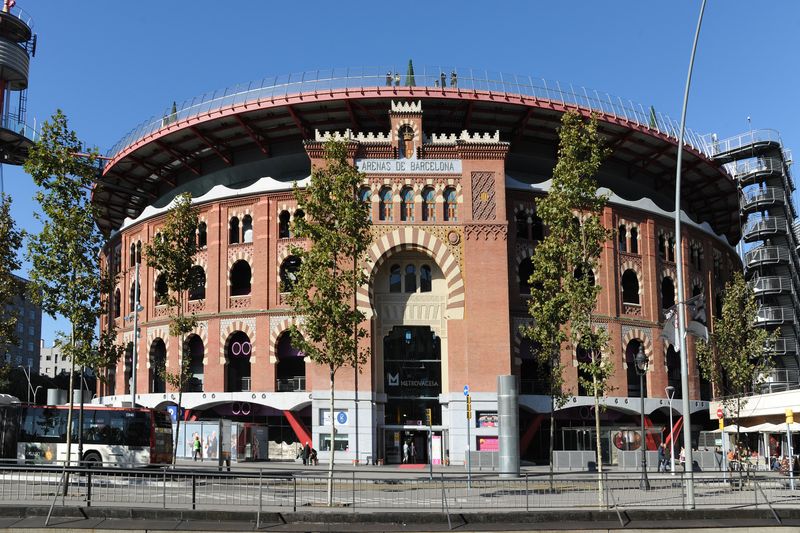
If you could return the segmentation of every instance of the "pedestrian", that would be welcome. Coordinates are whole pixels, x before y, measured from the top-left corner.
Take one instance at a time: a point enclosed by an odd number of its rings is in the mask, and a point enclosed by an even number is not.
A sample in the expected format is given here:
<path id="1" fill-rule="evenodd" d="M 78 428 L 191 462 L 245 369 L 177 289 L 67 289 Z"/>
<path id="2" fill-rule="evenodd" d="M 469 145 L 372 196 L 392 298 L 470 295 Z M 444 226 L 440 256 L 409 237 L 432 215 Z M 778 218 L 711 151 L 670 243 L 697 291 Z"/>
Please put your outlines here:
<path id="1" fill-rule="evenodd" d="M 402 463 L 408 463 L 409 461 L 409 445 L 408 441 L 403 442 L 402 455 Z"/>
<path id="2" fill-rule="evenodd" d="M 312 447 L 310 451 L 309 462 L 310 465 L 318 465 L 317 450 Z"/>
<path id="3" fill-rule="evenodd" d="M 667 470 L 666 447 L 665 443 L 662 442 L 659 447 L 658 452 L 658 472 L 664 472 Z"/>
<path id="4" fill-rule="evenodd" d="M 441 86 L 442 88 L 446 87 L 446 76 L 444 72 L 441 72 L 440 74 Z"/>
<path id="5" fill-rule="evenodd" d="M 199 435 L 195 433 L 192 448 L 193 446 L 193 460 L 197 462 L 198 456 L 202 463 L 202 459 L 203 461 L 202 454 L 202 444 Z"/>
<path id="6" fill-rule="evenodd" d="M 302 458 L 303 456 L 303 464 L 306 465 L 310 463 L 311 455 L 311 449 L 310 445 L 308 441 L 307 440 L 303 449 Z"/>
<path id="7" fill-rule="evenodd" d="M 457 87 L 457 74 L 455 70 L 453 70 L 452 72 L 451 70 L 450 86 L 454 88 Z"/>
<path id="8" fill-rule="evenodd" d="M 682 445 L 680 450 L 679 457 L 679 461 L 684 472 L 685 470 L 685 449 Z"/>
<path id="9" fill-rule="evenodd" d="M 388 86 L 392 86 L 392 82 L 393 78 L 392 73 L 391 71 L 388 71 L 386 75 L 386 85 Z"/>
<path id="10" fill-rule="evenodd" d="M 395 86 L 400 86 L 400 83 L 401 79 L 399 73 L 395 72 L 394 77 L 395 82 Z"/>
<path id="11" fill-rule="evenodd" d="M 413 464 L 417 464 L 416 450 L 415 446 L 414 441 L 411 441 L 409 452 L 410 454 L 410 459 Z"/>

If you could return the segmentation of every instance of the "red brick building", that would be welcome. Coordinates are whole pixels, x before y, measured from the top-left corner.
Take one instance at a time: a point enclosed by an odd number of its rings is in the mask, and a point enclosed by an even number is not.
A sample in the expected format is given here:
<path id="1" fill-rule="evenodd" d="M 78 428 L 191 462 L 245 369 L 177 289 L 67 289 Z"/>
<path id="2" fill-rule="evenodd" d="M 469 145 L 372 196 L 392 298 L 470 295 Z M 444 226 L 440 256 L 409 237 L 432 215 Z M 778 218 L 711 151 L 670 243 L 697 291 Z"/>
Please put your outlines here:
<path id="1" fill-rule="evenodd" d="M 301 215 L 291 193 L 294 181 L 302 185 L 321 156 L 322 141 L 332 137 L 348 141 L 354 161 L 367 175 L 360 196 L 370 206 L 374 238 L 365 267 L 371 280 L 357 300 L 369 319 L 371 358 L 358 375 L 350 368 L 337 373 L 336 443 L 341 461 L 379 459 L 399 463 L 403 442 L 414 442 L 420 460 L 428 460 L 426 432 L 416 431 L 430 408 L 433 416 L 433 461 L 463 461 L 466 442 L 465 385 L 469 386 L 475 415 L 471 420 L 471 449 L 492 450 L 497 446 L 497 375 L 519 375 L 523 457 L 541 459 L 547 451 L 549 398 L 543 394 L 541 375 L 518 328 L 527 321 L 529 259 L 544 230 L 536 214 L 535 198 L 547 192 L 556 155 L 558 123 L 565 110 L 597 114 L 602 136 L 612 152 L 598 175 L 599 186 L 611 195 L 602 220 L 617 236 L 606 243 L 595 279 L 602 287 L 594 321 L 611 336 L 607 355 L 616 367 L 602 422 L 607 461 L 614 463 L 621 434 L 638 426 L 640 389 L 632 358 L 642 348 L 650 361 L 645 381 L 646 415 L 658 432 L 669 420 L 665 386 L 680 388 L 680 359 L 660 336 L 665 310 L 677 300 L 675 247 L 682 245 L 687 295 L 705 294 L 709 314 L 715 314 L 724 283 L 741 264 L 734 248 L 740 237 L 738 191 L 733 179 L 695 135 L 684 149 L 683 243 L 674 242 L 673 202 L 677 143 L 669 120 L 602 96 L 551 91 L 534 84 L 503 84 L 462 76 L 440 83 L 440 75 L 416 75 L 415 85 L 398 87 L 393 76 L 363 74 L 268 84 L 185 106 L 140 126 L 113 148 L 94 202 L 102 211 L 97 223 L 109 235 L 104 257 L 120 274 L 114 308 L 107 320 L 114 320 L 129 351 L 100 397 L 103 403 L 130 401 L 134 334 L 132 321 L 123 319 L 134 311 L 136 249 L 154 237 L 175 194 L 190 190 L 200 211 L 198 264 L 207 282 L 191 294 L 187 309 L 198 314 L 199 326 L 189 339 L 193 378 L 182 402 L 196 418 L 229 417 L 268 424 L 273 439 L 312 440 L 322 459 L 330 445 L 327 372 L 293 348 L 286 332 L 293 319 L 283 299 L 297 261 L 290 253 L 292 220 Z M 161 287 L 156 271 L 141 265 L 139 335 L 136 345 L 137 403 L 165 407 L 178 397 L 157 378 L 156 366 L 177 367 L 178 341 L 168 335 L 166 308 L 157 303 Z M 557 415 L 557 448 L 576 449 L 593 444 L 591 401 L 577 386 L 577 354 L 561 353 L 573 399 Z M 691 409 L 706 410 L 711 388 L 699 378 L 691 337 L 688 344 Z"/>

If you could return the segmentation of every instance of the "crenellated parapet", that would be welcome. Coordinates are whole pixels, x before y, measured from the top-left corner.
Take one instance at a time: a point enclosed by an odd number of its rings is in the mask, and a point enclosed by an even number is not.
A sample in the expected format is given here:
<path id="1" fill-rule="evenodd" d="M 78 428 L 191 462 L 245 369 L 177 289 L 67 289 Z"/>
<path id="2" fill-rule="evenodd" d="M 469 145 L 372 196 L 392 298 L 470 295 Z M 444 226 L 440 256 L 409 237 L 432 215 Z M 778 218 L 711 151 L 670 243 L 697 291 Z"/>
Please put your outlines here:
<path id="1" fill-rule="evenodd" d="M 460 142 L 483 144 L 497 144 L 501 142 L 499 130 L 496 130 L 494 134 L 488 133 L 471 133 L 465 129 L 459 134 L 433 134 L 426 136 L 425 140 L 426 144 L 454 144 Z"/>

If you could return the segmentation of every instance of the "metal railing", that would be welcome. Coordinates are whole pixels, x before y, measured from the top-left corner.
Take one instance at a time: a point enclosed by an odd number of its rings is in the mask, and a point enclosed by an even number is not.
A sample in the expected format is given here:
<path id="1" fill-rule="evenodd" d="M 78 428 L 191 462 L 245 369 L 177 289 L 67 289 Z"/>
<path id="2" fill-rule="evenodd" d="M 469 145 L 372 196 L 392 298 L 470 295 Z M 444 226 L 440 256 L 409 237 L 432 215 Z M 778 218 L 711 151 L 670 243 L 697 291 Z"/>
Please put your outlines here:
<path id="1" fill-rule="evenodd" d="M 251 377 L 242 377 L 240 381 L 241 385 L 241 392 L 249 392 L 251 389 Z"/>
<path id="2" fill-rule="evenodd" d="M 236 85 L 183 101 L 174 107 L 170 104 L 163 112 L 139 124 L 109 149 L 106 155 L 112 159 L 133 143 L 173 123 L 204 115 L 227 108 L 301 94 L 318 94 L 366 88 L 392 88 L 407 85 L 406 76 L 396 74 L 406 70 L 393 66 L 329 68 L 277 76 Z M 435 91 L 456 90 L 460 93 L 465 92 L 517 95 L 578 106 L 624 119 L 650 128 L 674 139 L 678 138 L 680 123 L 661 113 L 610 94 L 558 82 L 527 76 L 467 68 L 429 66 L 415 69 L 413 86 L 420 91 Z M 687 128 L 684 142 L 707 155 L 712 155 L 706 138 Z M 441 87 L 442 73 L 449 87 Z"/>
<path id="3" fill-rule="evenodd" d="M 524 474 L 511 478 L 490 474 L 474 474 L 469 484 L 464 474 L 436 473 L 431 480 L 426 476 L 391 475 L 384 472 L 341 471 L 333 473 L 333 506 L 339 510 L 385 510 L 444 513 L 446 509 L 464 512 L 484 512 L 488 509 L 529 511 L 551 509 L 596 509 L 602 507 L 681 509 L 685 506 L 684 472 L 674 475 L 649 472 L 650 490 L 641 490 L 639 475 L 608 473 Z M 183 510 L 224 510 L 256 513 L 307 509 L 324 510 L 327 505 L 327 477 L 311 472 L 288 474 L 266 470 L 223 472 L 169 470 L 115 470 L 100 468 L 70 468 L 66 492 L 62 492 L 62 470 L 57 468 L 5 467 L 0 472 L 0 490 L 3 505 L 31 506 L 50 505 L 133 508 Z M 726 508 L 770 505 L 780 509 L 800 505 L 800 490 L 792 490 L 790 480 L 779 473 L 746 471 L 732 473 L 694 474 L 695 503 L 698 508 Z M 604 490 L 598 493 L 598 482 L 601 478 Z"/>
<path id="4" fill-rule="evenodd" d="M 782 203 L 786 201 L 786 195 L 783 189 L 778 187 L 768 187 L 766 188 L 752 188 L 743 190 L 740 202 L 740 208 L 745 209 L 753 205 L 766 204 Z"/>
<path id="5" fill-rule="evenodd" d="M 785 171 L 784 162 L 781 158 L 775 157 L 758 157 L 740 160 L 723 165 L 734 178 L 744 182 L 751 176 L 755 177 L 763 173 L 773 173 L 780 174 L 783 178 L 785 187 L 793 190 L 795 186 L 790 173 Z"/>
<path id="6" fill-rule="evenodd" d="M 714 134 L 709 134 L 704 136 L 704 141 L 710 150 L 710 155 L 722 154 L 747 147 L 754 144 L 775 143 L 782 144 L 780 135 L 776 130 L 768 129 L 760 129 L 750 131 L 724 139 L 716 139 Z"/>
<path id="7" fill-rule="evenodd" d="M 764 383 L 787 383 L 800 385 L 800 370 L 794 369 L 774 369 L 765 376 Z"/>
<path id="8" fill-rule="evenodd" d="M 16 114 L 11 113 L 0 116 L 0 127 L 17 133 L 30 140 L 35 142 L 38 136 L 34 126 L 31 126 L 20 120 Z"/>
<path id="9" fill-rule="evenodd" d="M 767 276 L 765 277 L 757 277 L 748 282 L 748 284 L 755 294 L 765 294 L 778 293 L 792 290 L 791 278 L 784 276 Z"/>
<path id="10" fill-rule="evenodd" d="M 785 247 L 773 246 L 758 246 L 745 253 L 744 260 L 746 266 L 750 267 L 760 263 L 771 263 L 786 262 L 790 260 L 789 252 Z"/>
<path id="11" fill-rule="evenodd" d="M 3 12 L 7 13 L 17 18 L 27 25 L 29 29 L 33 29 L 34 22 L 32 16 L 22 9 L 15 5 L 8 9 L 4 9 Z"/>
<path id="12" fill-rule="evenodd" d="M 767 352 L 778 354 L 797 353 L 797 342 L 795 338 L 787 337 L 778 337 L 774 343 L 770 343 L 766 348 Z"/>
<path id="13" fill-rule="evenodd" d="M 306 376 L 296 376 L 291 378 L 280 378 L 276 379 L 276 390 L 279 392 L 283 392 L 306 391 Z"/>
<path id="14" fill-rule="evenodd" d="M 743 236 L 752 236 L 767 233 L 771 234 L 780 232 L 783 233 L 788 233 L 789 229 L 789 225 L 785 217 L 774 217 L 766 218 L 759 216 L 749 216 L 743 230 Z"/>
<path id="15" fill-rule="evenodd" d="M 779 323 L 790 322 L 794 320 L 794 312 L 791 307 L 775 306 L 763 306 L 758 309 L 756 320 L 757 323 Z"/>

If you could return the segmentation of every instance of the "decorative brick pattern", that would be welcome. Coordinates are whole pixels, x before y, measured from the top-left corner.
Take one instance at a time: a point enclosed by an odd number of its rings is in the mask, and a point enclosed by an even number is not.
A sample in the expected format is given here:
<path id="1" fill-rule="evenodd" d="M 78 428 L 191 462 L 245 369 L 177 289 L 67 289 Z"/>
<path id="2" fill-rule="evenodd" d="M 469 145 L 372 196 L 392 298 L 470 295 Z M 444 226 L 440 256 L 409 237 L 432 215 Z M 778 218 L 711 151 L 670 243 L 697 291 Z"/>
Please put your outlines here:
<path id="1" fill-rule="evenodd" d="M 622 341 L 622 350 L 621 359 L 623 368 L 627 368 L 627 364 L 625 360 L 625 351 L 629 343 L 633 340 L 637 340 L 642 343 L 645 355 L 652 360 L 648 367 L 648 372 L 653 371 L 654 367 L 652 363 L 653 351 L 652 328 L 643 328 L 623 325 L 621 329 Z"/>
<path id="2" fill-rule="evenodd" d="M 473 224 L 465 225 L 465 231 L 467 239 L 474 240 L 507 240 L 507 224 L 503 223 L 504 224 Z"/>
<path id="3" fill-rule="evenodd" d="M 251 298 L 248 294 L 247 296 L 233 296 L 229 298 L 229 309 L 245 309 L 251 307 Z"/>
<path id="4" fill-rule="evenodd" d="M 374 313 L 372 306 L 373 297 L 372 290 L 374 277 L 383 263 L 395 253 L 405 250 L 416 250 L 424 253 L 435 261 L 444 275 L 448 293 L 447 314 L 449 319 L 462 319 L 464 311 L 464 284 L 458 260 L 451 252 L 446 242 L 416 227 L 404 227 L 383 235 L 375 241 L 367 252 L 368 264 L 365 269 L 368 274 L 369 282 L 367 287 L 361 287 L 358 292 L 357 300 L 359 308 L 370 318 Z"/>
<path id="5" fill-rule="evenodd" d="M 492 221 L 496 219 L 495 177 L 493 172 L 473 172 L 471 175 L 472 197 L 472 219 L 478 221 Z"/>
<path id="6" fill-rule="evenodd" d="M 280 338 L 292 325 L 302 326 L 302 320 L 295 317 L 271 317 L 270 324 L 270 333 L 268 351 L 269 349 L 269 360 L 271 364 L 277 363 L 277 345 Z"/>
<path id="7" fill-rule="evenodd" d="M 220 364 L 225 365 L 225 352 L 228 340 L 232 334 L 238 331 L 244 332 L 248 337 L 252 346 L 252 350 L 250 358 L 251 365 L 256 362 L 257 349 L 256 326 L 256 320 L 253 316 L 248 318 L 226 319 L 220 321 L 219 354 L 220 360 Z"/>

